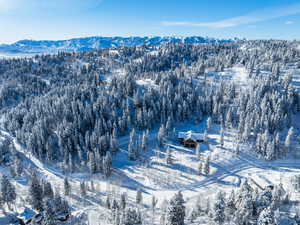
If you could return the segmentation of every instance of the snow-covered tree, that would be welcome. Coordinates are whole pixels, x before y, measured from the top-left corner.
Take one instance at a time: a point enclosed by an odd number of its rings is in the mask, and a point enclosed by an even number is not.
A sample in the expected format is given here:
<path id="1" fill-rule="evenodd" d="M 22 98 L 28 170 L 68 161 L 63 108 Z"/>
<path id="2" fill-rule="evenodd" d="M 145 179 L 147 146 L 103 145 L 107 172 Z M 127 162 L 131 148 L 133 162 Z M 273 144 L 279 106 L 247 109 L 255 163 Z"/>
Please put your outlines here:
<path id="1" fill-rule="evenodd" d="M 198 164 L 198 174 L 201 175 L 202 175 L 203 171 L 203 163 L 200 161 Z"/>
<path id="2" fill-rule="evenodd" d="M 287 155 L 290 151 L 291 153 L 291 148 L 293 147 L 291 147 L 293 135 L 294 135 L 294 130 L 292 126 L 289 130 L 287 135 L 285 139 L 284 145 L 286 153 Z"/>
<path id="3" fill-rule="evenodd" d="M 43 184 L 43 196 L 44 198 L 48 198 L 52 199 L 54 196 L 54 194 L 51 183 L 46 181 L 44 181 Z"/>
<path id="4" fill-rule="evenodd" d="M 127 196 L 125 192 L 121 194 L 120 201 L 120 206 L 123 211 L 126 207 L 127 203 L 126 197 L 127 199 L 126 195 Z"/>
<path id="5" fill-rule="evenodd" d="M 144 131 L 142 137 L 141 150 L 145 152 L 147 149 L 148 145 L 149 131 L 145 132 Z"/>
<path id="6" fill-rule="evenodd" d="M 267 207 L 269 208 L 265 208 L 259 215 L 257 222 L 258 225 L 276 225 L 276 222 L 274 218 L 274 212 L 271 207 Z"/>
<path id="7" fill-rule="evenodd" d="M 157 137 L 157 142 L 159 147 L 162 147 L 164 142 L 165 136 L 166 138 L 166 133 L 164 125 L 161 125 L 161 126 L 158 132 Z"/>
<path id="8" fill-rule="evenodd" d="M 130 137 L 128 149 L 128 156 L 129 160 L 136 160 L 138 156 L 137 142 L 136 138 L 136 134 L 135 129 L 133 129 L 130 134 Z"/>
<path id="9" fill-rule="evenodd" d="M 29 197 L 30 203 L 32 206 L 32 208 L 41 211 L 43 208 L 43 189 L 39 179 L 36 174 L 37 173 L 33 173 L 32 177 L 31 178 L 29 189 Z"/>
<path id="10" fill-rule="evenodd" d="M 212 126 L 212 119 L 213 118 L 209 117 L 208 116 L 207 123 L 206 127 L 208 131 L 210 131 Z"/>
<path id="11" fill-rule="evenodd" d="M 167 217 L 166 221 L 167 225 L 184 225 L 185 213 L 185 209 L 183 197 L 181 193 L 182 192 L 179 192 L 173 196 L 169 203 L 169 205 L 167 209 Z"/>
<path id="12" fill-rule="evenodd" d="M 220 192 L 219 192 L 216 197 L 216 199 L 212 209 L 212 215 L 213 221 L 217 224 L 223 224 L 225 221 L 225 210 L 226 206 L 224 198 L 224 194 Z"/>
<path id="13" fill-rule="evenodd" d="M 129 208 L 128 208 L 125 213 L 125 216 L 124 216 L 122 224 L 125 225 L 142 225 L 142 219 L 141 214 L 137 209 Z"/>
<path id="14" fill-rule="evenodd" d="M 80 194 L 83 198 L 84 197 L 87 195 L 86 184 L 83 180 L 81 183 L 80 181 Z"/>
<path id="15" fill-rule="evenodd" d="M 64 180 L 64 192 L 65 196 L 70 196 L 71 194 L 71 190 L 72 192 L 71 187 L 71 186 L 67 177 L 65 177 Z"/>
<path id="16" fill-rule="evenodd" d="M 106 154 L 105 158 L 104 156 L 103 167 L 103 171 L 105 176 L 108 177 L 111 175 L 112 169 L 112 158 L 110 153 L 109 150 Z"/>
<path id="17" fill-rule="evenodd" d="M 17 196 L 16 191 L 14 186 L 9 180 L 7 176 L 3 175 L 1 179 L 1 200 L 8 205 L 9 209 L 12 202 L 13 203 L 16 199 Z"/>
<path id="18" fill-rule="evenodd" d="M 195 153 L 198 160 L 201 160 L 201 147 L 199 146 L 201 146 L 199 142 L 196 147 Z"/>
<path id="19" fill-rule="evenodd" d="M 172 153 L 169 146 L 168 147 L 166 153 L 166 162 L 168 165 L 172 165 L 173 164 Z"/>
<path id="20" fill-rule="evenodd" d="M 136 203 L 141 205 L 142 203 L 143 205 L 143 198 L 141 190 L 139 189 L 136 193 Z"/>
<path id="21" fill-rule="evenodd" d="M 220 146 L 223 147 L 224 145 L 224 130 L 225 129 L 221 128 L 220 133 Z"/>
<path id="22" fill-rule="evenodd" d="M 202 168 L 203 166 L 203 174 L 205 175 L 209 175 L 210 173 L 210 157 L 207 157 L 204 162 Z"/>

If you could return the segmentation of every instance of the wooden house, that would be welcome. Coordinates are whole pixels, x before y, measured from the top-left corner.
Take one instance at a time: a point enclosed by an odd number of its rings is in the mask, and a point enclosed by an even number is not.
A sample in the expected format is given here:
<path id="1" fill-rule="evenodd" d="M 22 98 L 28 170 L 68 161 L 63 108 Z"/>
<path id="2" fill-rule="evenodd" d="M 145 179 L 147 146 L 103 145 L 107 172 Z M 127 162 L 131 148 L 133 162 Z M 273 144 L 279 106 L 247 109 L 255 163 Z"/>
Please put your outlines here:
<path id="1" fill-rule="evenodd" d="M 195 148 L 197 146 L 198 142 L 204 142 L 204 135 L 200 133 L 197 133 L 190 131 L 186 132 L 179 132 L 178 135 L 178 139 L 182 145 L 183 144 L 186 148 L 187 147 Z"/>

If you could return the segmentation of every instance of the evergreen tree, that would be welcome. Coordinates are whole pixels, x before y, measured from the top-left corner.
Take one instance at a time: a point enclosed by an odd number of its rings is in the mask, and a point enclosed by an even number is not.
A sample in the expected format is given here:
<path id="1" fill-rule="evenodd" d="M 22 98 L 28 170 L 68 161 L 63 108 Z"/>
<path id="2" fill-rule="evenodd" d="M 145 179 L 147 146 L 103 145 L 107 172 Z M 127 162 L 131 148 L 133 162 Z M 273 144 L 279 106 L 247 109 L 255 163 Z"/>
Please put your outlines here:
<path id="1" fill-rule="evenodd" d="M 142 225 L 142 220 L 141 213 L 136 209 L 135 209 L 130 208 L 126 210 L 124 219 L 123 220 L 123 225 Z"/>
<path id="2" fill-rule="evenodd" d="M 126 207 L 126 203 L 127 205 L 126 200 L 126 193 L 122 193 L 120 199 L 120 206 L 122 210 L 123 208 L 123 211 Z"/>
<path id="3" fill-rule="evenodd" d="M 90 173 L 93 174 L 97 172 L 97 165 L 95 157 L 95 154 L 93 152 L 89 152 L 89 162 L 88 166 L 89 164 Z"/>
<path id="4" fill-rule="evenodd" d="M 143 205 L 143 198 L 141 190 L 139 189 L 136 194 L 136 203 L 141 205 L 142 203 Z"/>
<path id="5" fill-rule="evenodd" d="M 258 225 L 276 225 L 276 223 L 274 217 L 274 212 L 271 207 L 267 207 L 269 208 L 264 209 L 259 215 L 257 222 Z"/>
<path id="6" fill-rule="evenodd" d="M 210 131 L 212 126 L 212 118 L 210 117 L 208 117 L 207 122 L 207 126 L 206 127 L 208 131 Z"/>
<path id="7" fill-rule="evenodd" d="M 164 140 L 166 136 L 165 128 L 164 125 L 161 125 L 161 126 L 157 135 L 157 142 L 159 147 L 162 147 L 164 142 Z"/>
<path id="8" fill-rule="evenodd" d="M 203 165 L 201 161 L 200 161 L 198 165 L 198 174 L 201 175 L 202 175 L 203 169 Z"/>
<path id="9" fill-rule="evenodd" d="M 203 167 L 203 174 L 208 175 L 209 175 L 210 171 L 210 159 L 208 156 L 204 162 Z"/>
<path id="10" fill-rule="evenodd" d="M 65 177 L 64 180 L 64 192 L 65 196 L 70 196 L 71 194 L 71 186 L 67 177 Z"/>
<path id="11" fill-rule="evenodd" d="M 204 137 L 204 142 L 207 143 L 208 143 L 208 137 L 207 130 L 205 130 L 203 135 Z"/>
<path id="12" fill-rule="evenodd" d="M 223 128 L 221 128 L 220 135 L 220 144 L 222 148 L 224 144 L 224 132 Z"/>
<path id="13" fill-rule="evenodd" d="M 167 209 L 167 225 L 184 225 L 185 213 L 185 209 L 183 197 L 180 191 L 178 193 L 174 195 L 172 199 L 170 200 L 169 205 Z"/>
<path id="14" fill-rule="evenodd" d="M 128 147 L 128 156 L 129 160 L 133 160 L 132 161 L 136 160 L 138 156 L 137 151 L 137 147 L 136 134 L 135 129 L 133 129 L 130 134 L 130 139 Z"/>
<path id="15" fill-rule="evenodd" d="M 3 175 L 1 179 L 1 200 L 8 205 L 9 209 L 10 208 L 10 204 L 15 201 L 17 196 L 15 188 L 10 182 L 7 177 L 8 176 Z"/>
<path id="16" fill-rule="evenodd" d="M 104 157 L 103 168 L 104 174 L 107 178 L 108 177 L 111 175 L 112 169 L 112 158 L 110 152 L 107 152 L 105 158 Z"/>
<path id="17" fill-rule="evenodd" d="M 43 207 L 44 209 L 44 214 L 43 212 L 44 216 L 42 222 L 43 225 L 57 225 L 57 222 L 55 218 L 56 217 L 55 214 L 55 208 L 53 204 L 53 200 L 52 202 L 49 198 L 49 200 L 45 201 L 45 203 Z"/>
<path id="18" fill-rule="evenodd" d="M 148 137 L 149 139 L 148 134 L 148 130 L 147 132 L 143 132 L 142 141 L 141 145 L 141 149 L 144 153 L 147 149 L 148 145 Z"/>
<path id="19" fill-rule="evenodd" d="M 168 146 L 166 154 L 166 162 L 168 165 L 172 165 L 173 163 L 172 154 L 169 146 Z"/>
<path id="20" fill-rule="evenodd" d="M 106 200 L 105 205 L 107 209 L 111 209 L 111 202 L 110 197 L 108 194 Z"/>
<path id="21" fill-rule="evenodd" d="M 16 171 L 17 176 L 22 176 L 23 172 L 24 169 L 22 160 L 19 158 L 18 157 L 15 163 L 16 167 L 15 171 Z"/>
<path id="22" fill-rule="evenodd" d="M 236 210 L 235 201 L 235 193 L 233 189 L 230 194 L 226 200 L 226 203 L 225 214 L 227 218 L 227 221 L 230 221 L 233 217 L 233 216 L 235 213 L 237 209 Z"/>
<path id="23" fill-rule="evenodd" d="M 85 197 L 87 194 L 86 185 L 84 181 L 82 182 L 80 182 L 80 191 L 81 197 Z"/>
<path id="24" fill-rule="evenodd" d="M 43 184 L 43 197 L 52 199 L 54 197 L 54 193 L 51 185 L 49 182 L 44 181 Z"/>
<path id="25" fill-rule="evenodd" d="M 29 193 L 30 203 L 32 206 L 32 208 L 37 210 L 40 211 L 43 209 L 43 189 L 39 179 L 38 178 L 36 174 L 37 173 L 33 173 L 32 177 L 31 178 L 29 189 Z"/>
<path id="26" fill-rule="evenodd" d="M 217 197 L 213 206 L 212 212 L 213 220 L 216 224 L 223 224 L 225 221 L 225 207 L 226 207 L 224 199 L 223 193 L 219 192 L 217 195 Z"/>
<path id="27" fill-rule="evenodd" d="M 292 126 L 289 130 L 284 143 L 285 150 L 286 152 L 284 153 L 288 154 L 291 150 L 291 145 L 292 139 L 294 132 L 294 130 Z"/>

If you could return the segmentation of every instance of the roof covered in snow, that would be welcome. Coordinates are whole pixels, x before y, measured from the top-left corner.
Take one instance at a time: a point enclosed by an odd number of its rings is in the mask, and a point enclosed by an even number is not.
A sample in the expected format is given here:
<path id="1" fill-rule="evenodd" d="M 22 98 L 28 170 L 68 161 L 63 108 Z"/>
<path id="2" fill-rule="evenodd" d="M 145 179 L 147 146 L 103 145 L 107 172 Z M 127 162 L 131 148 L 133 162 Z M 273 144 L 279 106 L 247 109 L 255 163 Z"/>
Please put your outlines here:
<path id="1" fill-rule="evenodd" d="M 192 131 L 189 131 L 185 132 L 179 132 L 178 134 L 178 138 L 181 139 L 187 140 L 190 139 L 197 141 L 202 140 L 204 140 L 204 135 L 201 133 L 197 133 Z"/>

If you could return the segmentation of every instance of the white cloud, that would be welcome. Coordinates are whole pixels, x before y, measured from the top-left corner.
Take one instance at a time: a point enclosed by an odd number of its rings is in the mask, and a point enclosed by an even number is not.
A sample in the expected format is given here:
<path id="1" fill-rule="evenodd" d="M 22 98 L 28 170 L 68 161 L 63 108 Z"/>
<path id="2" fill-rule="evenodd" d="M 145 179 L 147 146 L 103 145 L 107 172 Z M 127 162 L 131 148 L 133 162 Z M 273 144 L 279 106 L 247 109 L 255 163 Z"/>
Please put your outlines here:
<path id="1" fill-rule="evenodd" d="M 161 24 L 164 26 L 177 26 L 198 27 L 221 28 L 233 27 L 241 25 L 254 23 L 268 20 L 295 14 L 299 14 L 300 12 L 300 4 L 295 4 L 291 5 L 279 8 L 270 8 L 262 10 L 255 11 L 243 16 L 240 16 L 213 22 L 200 22 L 200 23 L 185 21 L 163 21 Z"/>
<path id="2" fill-rule="evenodd" d="M 294 24 L 294 21 L 286 21 L 285 24 L 288 25 Z"/>

